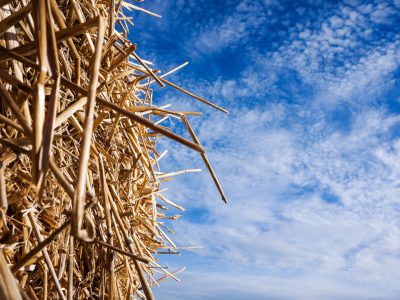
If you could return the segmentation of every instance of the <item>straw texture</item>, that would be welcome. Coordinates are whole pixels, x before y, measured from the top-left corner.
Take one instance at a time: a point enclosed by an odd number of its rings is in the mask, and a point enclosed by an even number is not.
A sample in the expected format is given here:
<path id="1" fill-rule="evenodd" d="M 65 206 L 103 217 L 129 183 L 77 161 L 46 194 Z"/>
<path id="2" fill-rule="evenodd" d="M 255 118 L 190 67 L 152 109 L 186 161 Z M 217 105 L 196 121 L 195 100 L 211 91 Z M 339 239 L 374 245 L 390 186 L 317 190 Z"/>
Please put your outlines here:
<path id="1" fill-rule="evenodd" d="M 226 110 L 164 78 L 168 75 L 180 69 L 184 64 L 163 75 L 142 57 L 146 50 L 128 40 L 128 33 L 132 28 L 131 16 L 123 14 L 133 10 L 155 18 L 159 15 L 125 1 L 53 0 L 0 1 L 0 270 L 0 299 L 153 299 L 152 286 L 169 277 L 179 280 L 174 276 L 182 270 L 172 271 L 158 264 L 158 254 L 178 254 L 178 249 L 169 236 L 173 232 L 163 224 L 166 219 L 175 220 L 180 216 L 168 214 L 168 208 L 185 209 L 162 194 L 161 183 L 182 172 L 164 173 L 158 169 L 158 161 L 162 157 L 157 150 L 157 140 L 162 136 L 200 153 L 223 201 L 227 201 L 221 186 L 200 142 L 189 123 L 189 116 L 201 115 L 196 112 L 177 112 L 159 107 L 153 96 L 152 85 L 169 86 L 221 111 Z M 160 123 L 170 117 L 178 118 L 192 139 L 185 139 Z"/>

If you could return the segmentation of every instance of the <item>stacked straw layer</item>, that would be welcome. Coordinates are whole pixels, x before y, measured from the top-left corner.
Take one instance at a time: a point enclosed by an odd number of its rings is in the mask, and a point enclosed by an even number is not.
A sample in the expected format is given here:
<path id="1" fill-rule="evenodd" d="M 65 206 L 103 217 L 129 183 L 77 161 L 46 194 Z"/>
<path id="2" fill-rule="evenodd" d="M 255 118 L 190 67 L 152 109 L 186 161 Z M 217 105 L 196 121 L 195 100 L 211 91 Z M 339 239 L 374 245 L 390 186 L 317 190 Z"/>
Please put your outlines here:
<path id="1" fill-rule="evenodd" d="M 173 140 L 200 153 L 224 201 L 225 197 L 207 157 L 188 121 L 188 115 L 199 115 L 195 112 L 178 112 L 159 107 L 153 102 L 151 85 L 169 86 L 219 110 L 225 110 L 169 81 L 137 54 L 145 52 L 127 39 L 131 18 L 124 15 L 124 11 L 135 10 L 157 16 L 153 13 L 125 1 L 105 0 L 94 1 L 84 0 L 0 0 L 0 258 L 0 299 L 133 299 L 153 299 L 152 287 L 165 278 L 171 277 L 177 280 L 175 273 L 157 263 L 158 254 L 178 254 L 178 249 L 168 235 L 173 233 L 164 224 L 165 219 L 175 220 L 179 215 L 167 215 L 166 211 L 171 206 L 180 210 L 184 208 L 163 196 L 160 183 L 179 173 L 162 173 L 158 168 L 158 161 L 161 157 L 156 148 L 157 139 L 162 136 Z M 161 122 L 171 117 L 177 118 L 189 132 L 191 140 L 185 139 L 163 126 Z"/>

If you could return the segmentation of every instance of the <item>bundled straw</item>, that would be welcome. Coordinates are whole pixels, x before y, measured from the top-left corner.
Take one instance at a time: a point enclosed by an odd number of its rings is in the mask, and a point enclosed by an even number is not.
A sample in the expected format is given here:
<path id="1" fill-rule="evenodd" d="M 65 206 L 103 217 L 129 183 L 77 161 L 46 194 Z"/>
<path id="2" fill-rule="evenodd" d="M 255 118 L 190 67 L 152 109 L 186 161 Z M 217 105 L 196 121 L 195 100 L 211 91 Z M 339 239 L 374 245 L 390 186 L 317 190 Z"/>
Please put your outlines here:
<path id="1" fill-rule="evenodd" d="M 158 107 L 153 102 L 151 85 L 170 86 L 206 104 L 225 112 L 225 110 L 167 80 L 156 70 L 137 54 L 145 52 L 127 39 L 130 18 L 124 15 L 123 10 L 135 10 L 158 16 L 142 8 L 121 0 L 59 0 L 0 0 L 0 268 L 0 299 L 7 299 L 141 299 L 154 299 L 151 287 L 167 277 L 178 278 L 157 263 L 157 254 L 176 254 L 178 249 L 166 233 L 172 233 L 164 224 L 163 219 L 177 219 L 178 215 L 168 216 L 165 212 L 169 206 L 182 210 L 180 206 L 162 195 L 160 183 L 179 173 L 163 173 L 158 170 L 158 161 L 161 157 L 156 148 L 157 139 L 162 136 L 171 139 L 200 153 L 224 201 L 225 197 L 206 155 L 188 121 L 187 115 L 199 115 L 195 112 L 178 112 Z M 179 118 L 191 136 L 191 140 L 184 139 L 159 123 L 170 117 Z"/>

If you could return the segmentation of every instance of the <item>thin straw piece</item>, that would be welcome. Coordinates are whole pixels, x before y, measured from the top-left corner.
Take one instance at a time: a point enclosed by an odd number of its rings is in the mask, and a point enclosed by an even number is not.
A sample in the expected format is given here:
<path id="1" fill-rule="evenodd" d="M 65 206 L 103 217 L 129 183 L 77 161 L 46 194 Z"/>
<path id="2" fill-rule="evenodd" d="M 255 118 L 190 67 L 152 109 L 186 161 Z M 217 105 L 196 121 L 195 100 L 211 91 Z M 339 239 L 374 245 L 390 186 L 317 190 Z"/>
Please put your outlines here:
<path id="1" fill-rule="evenodd" d="M 86 192 L 86 188 L 87 170 L 88 166 L 92 132 L 94 117 L 94 110 L 96 95 L 96 91 L 99 73 L 101 55 L 103 42 L 104 40 L 105 26 L 103 18 L 99 16 L 98 21 L 98 33 L 94 55 L 92 63 L 92 67 L 88 93 L 87 97 L 86 114 L 85 124 L 84 125 L 83 140 L 81 148 L 81 154 L 79 162 L 79 166 L 78 177 L 76 182 L 73 202 L 72 225 L 72 231 L 73 236 L 86 241 L 90 241 L 94 239 L 94 232 L 95 228 L 82 229 L 84 207 L 84 203 Z M 88 222 L 87 226 L 92 227 L 92 224 Z"/>
<path id="2" fill-rule="evenodd" d="M 26 16 L 32 9 L 32 5 L 30 2 L 29 4 L 23 7 L 19 10 L 1 21 L 0 22 L 0 35 L 1 35 L 7 31 L 10 27 L 16 24 Z"/>
<path id="3" fill-rule="evenodd" d="M 22 300 L 22 298 L 19 290 L 18 287 L 16 279 L 13 276 L 8 266 L 7 262 L 5 258 L 2 250 L 0 250 L 0 299 L 5 299 Z"/>
<path id="4" fill-rule="evenodd" d="M 212 167 L 205 153 L 201 153 L 202 158 L 206 166 L 209 171 L 212 178 L 221 196 L 221 199 L 226 203 L 227 203 L 227 199 L 223 190 Z M 181 117 L 183 122 L 188 130 L 192 138 L 195 142 L 195 143 L 200 144 L 199 140 L 198 139 L 190 125 L 186 117 L 187 116 L 182 115 Z"/>

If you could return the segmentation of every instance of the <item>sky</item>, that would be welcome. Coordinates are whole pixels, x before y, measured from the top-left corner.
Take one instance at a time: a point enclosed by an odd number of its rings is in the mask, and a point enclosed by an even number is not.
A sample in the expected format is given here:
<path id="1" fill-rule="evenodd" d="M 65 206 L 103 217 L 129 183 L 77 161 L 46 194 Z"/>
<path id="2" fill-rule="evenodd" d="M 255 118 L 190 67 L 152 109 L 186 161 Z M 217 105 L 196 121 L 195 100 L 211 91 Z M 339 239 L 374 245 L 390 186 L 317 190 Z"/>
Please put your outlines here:
<path id="1" fill-rule="evenodd" d="M 163 16 L 156 18 L 138 11 L 132 11 L 131 41 L 138 43 L 137 53 L 165 72 L 187 61 L 189 65 L 167 78 L 229 110 L 229 114 L 222 113 L 170 88 L 161 89 L 154 85 L 154 103 L 160 105 L 172 104 L 170 109 L 199 111 L 203 114 L 189 119 L 215 169 L 229 200 L 228 204 L 223 203 L 199 155 L 176 143 L 159 138 L 159 151 L 168 150 L 168 154 L 159 161 L 164 172 L 200 168 L 202 172 L 181 175 L 162 186 L 170 188 L 164 195 L 186 208 L 185 213 L 171 209 L 170 214 L 183 214 L 179 220 L 167 224 L 175 232 L 172 237 L 177 246 L 201 246 L 203 248 L 159 257 L 161 265 L 169 266 L 170 271 L 186 266 L 186 271 L 178 275 L 180 282 L 169 279 L 153 289 L 160 300 L 181 299 L 225 299 L 300 300 L 304 299 L 379 300 L 400 299 L 400 65 L 400 1 L 318 1 L 240 0 L 234 1 L 148 0 L 138 5 Z M 172 119 L 162 123 L 188 138 L 178 120 Z"/>

